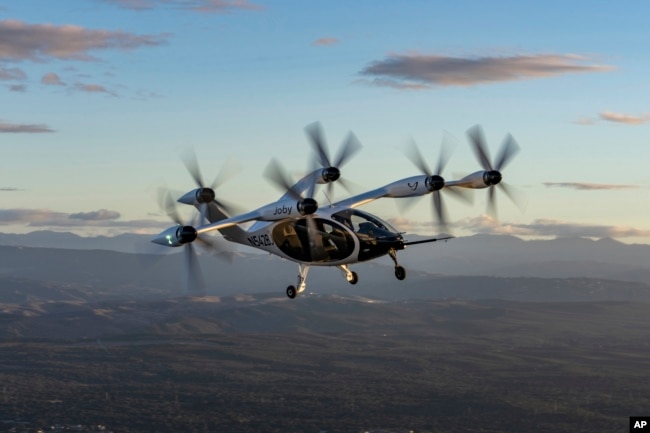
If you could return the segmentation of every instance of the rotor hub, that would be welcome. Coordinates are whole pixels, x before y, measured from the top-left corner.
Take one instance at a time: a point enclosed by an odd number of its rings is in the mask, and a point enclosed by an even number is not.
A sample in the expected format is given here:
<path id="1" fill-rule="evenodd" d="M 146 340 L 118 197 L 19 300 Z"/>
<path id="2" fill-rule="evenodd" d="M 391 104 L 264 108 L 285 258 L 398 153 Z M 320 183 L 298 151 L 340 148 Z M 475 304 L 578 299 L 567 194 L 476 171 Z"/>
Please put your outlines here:
<path id="1" fill-rule="evenodd" d="M 215 193 L 213 189 L 209 188 L 199 188 L 196 193 L 196 198 L 199 203 L 211 203 L 215 198 Z"/>
<path id="2" fill-rule="evenodd" d="M 323 169 L 322 174 L 323 179 L 327 182 L 333 182 L 339 179 L 341 175 L 340 170 L 336 167 L 329 167 Z"/>
<path id="3" fill-rule="evenodd" d="M 316 212 L 318 208 L 318 203 L 312 198 L 306 198 L 298 202 L 297 207 L 299 212 L 303 215 L 308 215 L 312 214 Z"/>
<path id="4" fill-rule="evenodd" d="M 427 177 L 425 182 L 428 190 L 434 192 L 432 191 L 437 191 L 442 189 L 445 185 L 445 182 L 443 177 L 439 175 L 434 175 Z"/>
<path id="5" fill-rule="evenodd" d="M 488 171 L 484 172 L 483 179 L 486 185 L 491 186 L 496 185 L 500 183 L 502 179 L 502 176 L 500 172 L 496 170 L 490 170 L 492 171 Z"/>
<path id="6" fill-rule="evenodd" d="M 197 232 L 195 228 L 191 226 L 180 226 L 176 232 L 176 236 L 180 243 L 183 244 L 193 242 L 197 237 Z"/>

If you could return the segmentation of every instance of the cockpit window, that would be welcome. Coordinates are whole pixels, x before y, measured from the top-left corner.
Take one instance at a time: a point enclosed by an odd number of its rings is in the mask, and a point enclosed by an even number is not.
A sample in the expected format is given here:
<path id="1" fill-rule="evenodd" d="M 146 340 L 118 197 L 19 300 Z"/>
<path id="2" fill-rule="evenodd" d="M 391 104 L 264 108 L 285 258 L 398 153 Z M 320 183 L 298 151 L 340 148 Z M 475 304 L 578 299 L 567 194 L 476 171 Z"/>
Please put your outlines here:
<path id="1" fill-rule="evenodd" d="M 397 233 L 397 231 L 391 226 L 387 222 L 383 221 L 376 217 L 355 209 L 348 209 L 332 215 L 333 219 L 345 225 L 357 233 L 366 234 L 370 230 L 374 228 L 378 228 L 382 230 Z"/>
<path id="2" fill-rule="evenodd" d="M 272 232 L 274 242 L 285 254 L 297 260 L 308 262 L 325 262 L 342 260 L 348 257 L 354 250 L 354 240 L 350 233 L 336 223 L 314 217 L 312 229 L 308 228 L 306 219 L 293 220 L 278 224 Z"/>

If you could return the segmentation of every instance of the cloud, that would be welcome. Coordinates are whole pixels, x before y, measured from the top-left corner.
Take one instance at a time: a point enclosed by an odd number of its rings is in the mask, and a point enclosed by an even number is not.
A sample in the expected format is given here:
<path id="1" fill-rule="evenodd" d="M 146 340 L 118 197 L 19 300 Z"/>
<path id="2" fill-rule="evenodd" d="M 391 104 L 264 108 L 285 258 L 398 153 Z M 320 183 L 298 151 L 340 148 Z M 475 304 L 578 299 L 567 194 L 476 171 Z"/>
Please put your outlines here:
<path id="1" fill-rule="evenodd" d="M 423 231 L 429 231 L 434 228 L 434 224 L 430 221 L 420 221 L 400 216 L 396 217 L 390 217 L 385 220 L 390 224 L 396 229 L 401 232 L 413 233 L 417 233 Z"/>
<path id="2" fill-rule="evenodd" d="M 650 121 L 650 114 L 645 114 L 637 116 L 619 113 L 616 113 L 608 111 L 603 112 L 599 113 L 600 118 L 606 121 L 626 124 L 631 125 L 637 125 L 646 123 Z"/>
<path id="3" fill-rule="evenodd" d="M 67 213 L 54 211 L 47 209 L 0 209 L 0 225 L 25 225 L 31 227 L 70 227 L 85 228 L 83 227 L 157 229 L 162 227 L 169 226 L 169 224 L 153 220 L 119 220 L 120 216 L 119 212 L 103 209 L 89 212 Z"/>
<path id="4" fill-rule="evenodd" d="M 22 70 L 18 68 L 0 68 L 0 80 L 5 81 L 14 81 L 23 80 L 27 78 L 26 73 Z"/>
<path id="5" fill-rule="evenodd" d="M 311 45 L 316 46 L 328 46 L 338 44 L 339 40 L 337 38 L 331 37 L 323 37 L 325 38 L 320 38 L 314 41 L 313 41 Z"/>
<path id="6" fill-rule="evenodd" d="M 169 6 L 180 9 L 204 13 L 227 13 L 238 10 L 261 10 L 263 6 L 250 3 L 246 0 L 103 0 L 106 2 L 128 9 L 141 11 L 146 10 L 150 10 L 160 6 Z"/>
<path id="7" fill-rule="evenodd" d="M 548 187 L 557 187 L 574 189 L 579 190 L 612 190 L 631 189 L 635 189 L 640 187 L 637 185 L 609 184 L 582 183 L 580 182 L 544 182 L 544 185 Z"/>
<path id="8" fill-rule="evenodd" d="M 42 77 L 41 81 L 43 84 L 50 85 L 64 86 L 65 84 L 56 73 L 50 72 L 51 73 L 47 73 Z"/>
<path id="9" fill-rule="evenodd" d="M 66 214 L 44 209 L 0 209 L 0 224 L 23 223 L 32 224 L 50 220 L 54 220 L 66 217 Z"/>
<path id="10" fill-rule="evenodd" d="M 12 192 L 19 191 L 20 189 L 13 187 L 0 187 L 0 192 Z"/>
<path id="11" fill-rule="evenodd" d="M 650 236 L 650 230 L 637 229 L 632 227 L 601 225 L 595 225 L 565 222 L 551 219 L 537 219 L 529 224 L 516 224 L 499 222 L 486 215 L 474 218 L 461 220 L 453 226 L 465 229 L 476 233 L 489 234 L 504 234 L 520 236 L 567 237 L 582 237 L 597 238 L 610 237 L 615 238 L 638 237 L 645 237 Z"/>
<path id="12" fill-rule="evenodd" d="M 0 133 L 46 133 L 55 132 L 51 128 L 46 125 L 42 124 L 15 124 L 4 122 L 0 119 Z"/>
<path id="13" fill-rule="evenodd" d="M 116 5 L 127 9 L 138 10 L 144 10 L 153 8 L 155 2 L 150 0 L 103 0 L 107 3 L 111 3 Z"/>
<path id="14" fill-rule="evenodd" d="M 404 89 L 421 89 L 436 86 L 470 86 L 480 84 L 552 77 L 572 73 L 602 72 L 612 70 L 613 66 L 592 64 L 588 62 L 588 58 L 571 54 L 563 55 L 554 54 L 518 55 L 507 57 L 454 57 L 438 55 L 403 54 L 393 54 L 382 60 L 372 62 L 360 71 L 360 75 L 372 78 L 364 81 L 371 85 Z"/>
<path id="15" fill-rule="evenodd" d="M 120 217 L 120 212 L 103 209 L 99 209 L 101 210 L 90 212 L 82 212 L 70 214 L 69 217 L 71 219 L 76 219 L 90 221 L 94 221 L 115 220 Z"/>
<path id="16" fill-rule="evenodd" d="M 96 59 L 89 53 L 94 51 L 111 49 L 130 50 L 147 46 L 156 46 L 165 43 L 166 35 L 140 35 L 121 31 L 91 30 L 72 25 L 57 26 L 52 24 L 30 24 L 15 20 L 2 20 L 0 24 L 0 60 L 11 61 L 43 61 L 51 59 L 70 60 L 92 60 Z"/>
<path id="17" fill-rule="evenodd" d="M 101 85 L 97 84 L 83 84 L 79 83 L 75 85 L 76 89 L 82 92 L 89 93 L 102 93 L 107 94 L 113 96 L 119 96 L 114 92 L 109 90 L 105 87 Z"/>

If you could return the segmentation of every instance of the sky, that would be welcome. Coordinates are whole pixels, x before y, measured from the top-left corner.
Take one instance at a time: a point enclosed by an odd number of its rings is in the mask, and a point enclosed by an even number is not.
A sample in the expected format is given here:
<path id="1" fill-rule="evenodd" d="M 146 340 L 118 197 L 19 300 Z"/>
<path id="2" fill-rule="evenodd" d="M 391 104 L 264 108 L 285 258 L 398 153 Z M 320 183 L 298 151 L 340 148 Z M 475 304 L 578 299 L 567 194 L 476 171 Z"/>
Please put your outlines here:
<path id="1" fill-rule="evenodd" d="M 308 169 L 313 155 L 303 128 L 319 120 L 333 154 L 352 130 L 364 147 L 342 170 L 359 193 L 419 173 L 403 152 L 409 140 L 416 142 L 430 167 L 435 166 L 443 140 L 454 149 L 443 176 L 450 181 L 480 169 L 465 132 L 476 124 L 482 125 L 493 159 L 508 132 L 517 140 L 521 150 L 503 171 L 504 182 L 518 191 L 518 206 L 497 190 L 498 214 L 487 215 L 487 190 L 476 190 L 469 206 L 444 193 L 452 234 L 501 233 L 529 238 L 610 237 L 626 243 L 650 243 L 650 169 L 650 58 L 648 54 L 650 3 L 635 1 L 456 1 L 452 2 L 189 0 L 0 0 L 0 232 L 21 233 L 42 230 L 70 231 L 84 236 L 129 233 L 157 233 L 171 224 L 156 200 L 161 186 L 181 195 L 195 187 L 180 158 L 189 147 L 195 150 L 206 182 L 215 177 L 224 166 L 235 174 L 216 194 L 247 211 L 276 200 L 281 193 L 262 174 L 269 161 L 275 157 L 297 178 Z M 409 233 L 435 234 L 429 195 L 407 209 L 386 198 L 363 207 Z M 347 192 L 338 186 L 332 200 L 344 198 Z M 191 222 L 193 209 L 181 209 L 184 218 Z M 321 204 L 329 201 L 320 192 L 315 197 Z"/>

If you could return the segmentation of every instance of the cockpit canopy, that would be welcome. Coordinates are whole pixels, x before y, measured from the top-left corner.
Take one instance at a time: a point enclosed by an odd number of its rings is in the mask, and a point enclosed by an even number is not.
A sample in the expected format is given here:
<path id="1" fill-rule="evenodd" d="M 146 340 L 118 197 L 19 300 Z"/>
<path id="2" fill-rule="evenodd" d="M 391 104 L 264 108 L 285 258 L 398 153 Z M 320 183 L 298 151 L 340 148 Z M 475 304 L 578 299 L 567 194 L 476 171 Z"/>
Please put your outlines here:
<path id="1" fill-rule="evenodd" d="M 333 219 L 343 224 L 357 234 L 372 235 L 377 238 L 382 237 L 394 237 L 399 236 L 397 230 L 388 223 L 375 216 L 369 214 L 355 209 L 347 209 L 331 215 Z"/>
<path id="2" fill-rule="evenodd" d="M 360 243 L 359 260 L 363 261 L 378 257 L 385 254 L 392 249 L 404 249 L 403 239 L 399 232 L 388 223 L 373 215 L 354 209 L 346 209 L 332 215 L 332 219 L 344 225 L 354 232 Z"/>

